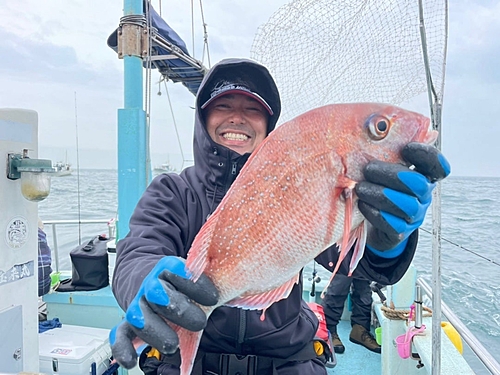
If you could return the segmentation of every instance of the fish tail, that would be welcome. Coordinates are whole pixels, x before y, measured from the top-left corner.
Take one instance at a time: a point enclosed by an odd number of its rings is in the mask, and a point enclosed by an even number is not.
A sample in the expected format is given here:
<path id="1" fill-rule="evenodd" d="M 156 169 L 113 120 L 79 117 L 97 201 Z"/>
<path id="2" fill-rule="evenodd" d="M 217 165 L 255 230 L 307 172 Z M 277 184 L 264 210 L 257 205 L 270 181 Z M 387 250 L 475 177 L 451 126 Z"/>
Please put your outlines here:
<path id="1" fill-rule="evenodd" d="M 199 344 L 203 331 L 195 332 L 180 328 L 177 332 L 179 339 L 179 345 L 181 358 L 180 375 L 190 375 L 193 367 L 195 358 L 197 353 Z"/>

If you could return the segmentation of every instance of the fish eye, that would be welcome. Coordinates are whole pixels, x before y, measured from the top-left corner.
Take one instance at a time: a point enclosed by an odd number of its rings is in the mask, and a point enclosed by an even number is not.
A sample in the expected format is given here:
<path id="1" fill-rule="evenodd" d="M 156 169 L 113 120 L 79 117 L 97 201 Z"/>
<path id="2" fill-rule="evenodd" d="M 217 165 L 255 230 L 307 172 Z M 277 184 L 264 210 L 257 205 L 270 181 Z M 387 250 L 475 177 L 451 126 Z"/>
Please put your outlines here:
<path id="1" fill-rule="evenodd" d="M 389 132 L 391 125 L 391 123 L 389 119 L 383 116 L 377 115 L 369 117 L 367 125 L 369 132 L 370 137 L 376 140 L 380 140 L 386 137 Z"/>

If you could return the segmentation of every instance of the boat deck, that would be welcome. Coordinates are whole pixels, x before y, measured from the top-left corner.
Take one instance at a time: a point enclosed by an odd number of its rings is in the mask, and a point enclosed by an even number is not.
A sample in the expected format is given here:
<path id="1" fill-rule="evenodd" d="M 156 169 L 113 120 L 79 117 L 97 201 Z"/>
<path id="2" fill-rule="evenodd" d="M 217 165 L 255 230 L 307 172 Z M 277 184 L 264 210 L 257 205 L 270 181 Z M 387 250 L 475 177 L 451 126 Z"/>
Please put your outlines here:
<path id="1" fill-rule="evenodd" d="M 65 324 L 70 324 L 109 329 L 122 320 L 124 313 L 118 306 L 109 286 L 96 291 L 60 293 L 56 292 L 46 295 L 42 298 L 48 304 L 48 319 L 59 317 Z M 381 374 L 381 359 L 380 354 L 374 353 L 361 346 L 350 342 L 349 337 L 351 326 L 349 320 L 342 320 L 337 327 L 339 335 L 346 349 L 343 354 L 336 354 L 336 366 L 328 370 L 328 374 L 334 374 L 338 375 L 351 374 L 377 375 Z M 137 368 L 131 371 L 119 370 L 120 375 L 133 375 L 142 373 Z M 347 309 L 342 319 L 348 319 Z"/>
<path id="2" fill-rule="evenodd" d="M 381 309 L 381 303 L 375 299 L 374 310 L 378 320 L 383 328 L 382 345 L 382 354 L 374 353 L 361 346 L 350 342 L 349 335 L 351 330 L 349 304 L 347 300 L 341 320 L 337 328 L 338 333 L 346 349 L 343 354 L 336 354 L 335 367 L 328 369 L 328 374 L 342 375 L 347 374 L 361 374 L 365 375 L 380 374 L 391 374 L 414 375 L 430 373 L 432 360 L 431 348 L 432 330 L 431 317 L 424 317 L 422 321 L 426 326 L 426 334 L 422 336 L 415 336 L 413 342 L 415 352 L 419 353 L 425 367 L 421 369 L 418 362 L 410 359 L 402 360 L 398 355 L 393 342 L 394 338 L 406 332 L 406 322 L 401 320 L 391 320 L 383 316 Z M 81 325 L 90 327 L 110 329 L 123 319 L 124 314 L 117 304 L 109 286 L 96 291 L 78 292 L 53 292 L 42 297 L 47 306 L 49 320 L 58 317 L 63 324 Z M 442 353 L 441 362 L 442 374 L 470 374 L 474 373 L 446 335 L 442 335 Z M 118 370 L 119 375 L 139 375 L 143 373 L 137 368 L 128 371 L 123 369 Z M 304 299 L 311 299 L 307 291 L 304 291 Z M 405 276 L 399 283 L 409 282 Z M 315 302 L 319 302 L 319 293 L 316 293 Z"/>
<path id="3" fill-rule="evenodd" d="M 42 297 L 48 306 L 48 319 L 59 317 L 63 323 L 100 328 L 111 328 L 124 317 L 122 312 L 112 295 L 110 286 L 99 290 L 86 292 L 52 293 Z M 352 374 L 377 375 L 381 374 L 381 363 L 380 354 L 374 353 L 349 341 L 349 334 L 351 330 L 350 320 L 342 320 L 337 328 L 340 337 L 346 349 L 343 354 L 336 354 L 336 366 L 328 370 L 328 374 Z M 120 374 L 141 374 L 136 368 L 133 372 L 120 370 Z"/>
<path id="4" fill-rule="evenodd" d="M 328 369 L 328 374 L 343 375 L 361 374 L 366 375 L 381 375 L 381 355 L 368 350 L 362 346 L 355 344 L 349 341 L 349 336 L 351 328 L 350 320 L 342 320 L 337 327 L 337 331 L 340 338 L 346 349 L 344 353 L 340 354 L 336 354 L 336 365 L 333 369 Z"/>

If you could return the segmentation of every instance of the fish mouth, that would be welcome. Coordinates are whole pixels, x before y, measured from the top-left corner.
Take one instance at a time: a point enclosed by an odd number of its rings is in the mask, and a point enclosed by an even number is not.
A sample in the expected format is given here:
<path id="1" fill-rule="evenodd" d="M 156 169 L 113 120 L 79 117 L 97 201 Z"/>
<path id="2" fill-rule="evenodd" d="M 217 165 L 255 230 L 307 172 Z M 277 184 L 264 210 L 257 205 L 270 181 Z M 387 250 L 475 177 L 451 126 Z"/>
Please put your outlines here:
<path id="1" fill-rule="evenodd" d="M 438 131 L 431 129 L 425 133 L 421 143 L 432 144 L 437 140 L 439 133 Z"/>
<path id="2" fill-rule="evenodd" d="M 421 130 L 417 135 L 415 142 L 423 143 L 428 144 L 432 144 L 437 140 L 439 133 L 437 130 L 432 129 L 431 125 L 430 120 L 429 118 L 425 118 L 424 123 L 424 125 Z"/>

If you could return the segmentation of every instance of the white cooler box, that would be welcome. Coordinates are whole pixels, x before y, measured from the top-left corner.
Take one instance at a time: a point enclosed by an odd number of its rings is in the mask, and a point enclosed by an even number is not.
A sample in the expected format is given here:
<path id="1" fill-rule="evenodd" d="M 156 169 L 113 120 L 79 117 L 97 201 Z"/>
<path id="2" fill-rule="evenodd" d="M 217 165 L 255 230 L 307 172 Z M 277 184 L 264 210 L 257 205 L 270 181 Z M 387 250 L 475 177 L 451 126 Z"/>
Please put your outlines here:
<path id="1" fill-rule="evenodd" d="M 62 375 L 101 375 L 109 368 L 111 353 L 109 342 L 109 330 L 105 329 L 78 326 L 63 324 L 61 328 L 54 328 L 39 334 L 40 372 L 45 374 Z"/>

